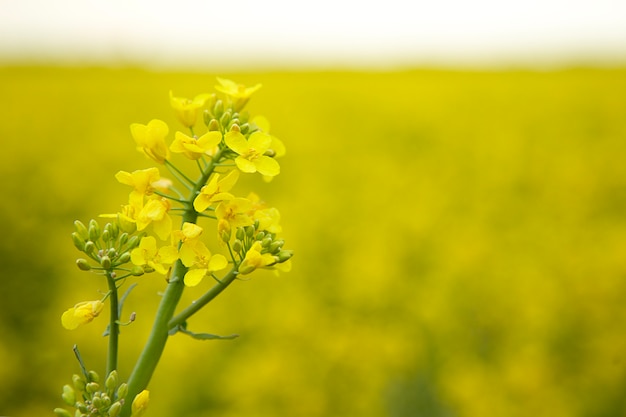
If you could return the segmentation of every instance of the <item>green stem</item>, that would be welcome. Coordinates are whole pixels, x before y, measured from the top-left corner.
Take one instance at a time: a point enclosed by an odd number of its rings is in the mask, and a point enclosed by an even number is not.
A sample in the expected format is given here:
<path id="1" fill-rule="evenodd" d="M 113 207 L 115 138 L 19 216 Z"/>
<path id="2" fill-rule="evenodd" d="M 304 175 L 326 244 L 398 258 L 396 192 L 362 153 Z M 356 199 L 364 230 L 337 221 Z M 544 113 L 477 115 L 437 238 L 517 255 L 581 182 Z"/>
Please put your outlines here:
<path id="1" fill-rule="evenodd" d="M 173 329 L 184 322 L 216 297 L 232 283 L 236 279 L 237 275 L 236 268 L 233 268 L 223 277 L 221 281 L 216 283 L 213 287 L 199 298 L 169 321 L 169 330 Z"/>
<path id="2" fill-rule="evenodd" d="M 131 412 L 131 404 L 136 395 L 147 387 L 163 352 L 168 338 L 168 333 L 170 328 L 169 323 L 173 316 L 185 288 L 183 278 L 188 269 L 178 260 L 173 268 L 170 280 L 166 288 L 157 311 L 151 332 L 130 376 L 128 382 L 128 393 L 120 417 L 129 417 Z M 211 160 L 203 174 L 193 186 L 190 192 L 189 198 L 185 202 L 185 211 L 182 217 L 182 222 L 196 223 L 199 214 L 193 209 L 193 202 L 200 190 L 206 183 L 222 154 L 221 149 Z"/>
<path id="3" fill-rule="evenodd" d="M 111 271 L 107 271 L 106 274 L 110 295 L 109 294 L 110 310 L 109 336 L 106 373 L 107 377 L 112 371 L 117 369 L 119 334 L 119 307 L 117 287 L 115 278 L 111 275 Z"/>

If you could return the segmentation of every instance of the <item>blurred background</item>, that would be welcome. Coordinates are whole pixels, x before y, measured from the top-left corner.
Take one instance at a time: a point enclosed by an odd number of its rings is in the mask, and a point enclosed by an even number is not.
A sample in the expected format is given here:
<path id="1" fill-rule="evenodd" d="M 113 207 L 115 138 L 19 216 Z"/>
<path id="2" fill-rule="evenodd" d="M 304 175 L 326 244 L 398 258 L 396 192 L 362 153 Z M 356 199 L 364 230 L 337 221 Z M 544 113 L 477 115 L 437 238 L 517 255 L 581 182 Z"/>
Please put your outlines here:
<path id="1" fill-rule="evenodd" d="M 236 283 L 189 323 L 191 330 L 240 335 L 236 340 L 200 342 L 179 334 L 171 339 L 151 384 L 150 416 L 389 416 L 466 417 L 499 416 L 626 416 L 626 6 L 618 1 L 435 2 L 411 4 L 394 0 L 375 5 L 352 2 L 216 2 L 180 1 L 168 6 L 146 1 L 0 1 L 0 177 L 4 179 L 0 218 L 0 399 L 0 415 L 23 417 L 50 415 L 61 404 L 61 387 L 80 371 L 71 349 L 77 343 L 89 368 L 105 372 L 104 319 L 70 332 L 60 326 L 60 314 L 78 301 L 98 298 L 106 284 L 74 267 L 78 253 L 71 242 L 72 221 L 117 211 L 129 192 L 113 178 L 116 172 L 148 168 L 152 164 L 136 151 L 128 125 L 158 117 L 178 129 L 167 94 L 186 97 L 213 91 L 216 76 L 264 86 L 249 103 L 250 112 L 268 117 L 274 134 L 288 146 L 281 173 L 270 185 L 256 179 L 241 184 L 238 194 L 254 190 L 281 212 L 285 241 L 296 253 L 290 274 L 260 274 Z M 136 323 L 122 330 L 120 373 L 126 379 L 146 339 L 165 281 L 157 276 L 144 276 L 128 301 L 128 311 L 138 311 Z M 211 283 L 187 291 L 183 305 L 198 297 Z"/>

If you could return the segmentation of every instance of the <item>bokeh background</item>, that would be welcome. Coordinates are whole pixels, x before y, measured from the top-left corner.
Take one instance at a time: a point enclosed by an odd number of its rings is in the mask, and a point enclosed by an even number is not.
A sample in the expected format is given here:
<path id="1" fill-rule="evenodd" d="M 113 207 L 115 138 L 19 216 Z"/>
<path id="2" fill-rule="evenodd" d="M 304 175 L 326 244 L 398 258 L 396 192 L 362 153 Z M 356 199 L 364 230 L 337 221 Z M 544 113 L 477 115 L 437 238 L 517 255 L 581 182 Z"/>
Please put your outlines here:
<path id="1" fill-rule="evenodd" d="M 150 416 L 360 416 L 365 417 L 626 416 L 626 69 L 624 31 L 609 24 L 620 19 L 616 2 L 599 2 L 586 17 L 606 16 L 605 26 L 579 26 L 568 14 L 584 3 L 548 3 L 548 11 L 567 8 L 552 24 L 577 28 L 578 50 L 540 30 L 549 19 L 537 9 L 521 15 L 517 6 L 490 17 L 504 28 L 508 14 L 537 22 L 535 38 L 547 40 L 518 50 L 511 41 L 508 55 L 479 36 L 454 43 L 444 30 L 427 38 L 449 44 L 486 46 L 482 53 L 442 49 L 440 62 L 409 27 L 399 36 L 392 27 L 370 34 L 376 55 L 351 55 L 350 36 L 330 46 L 313 46 L 315 37 L 297 32 L 299 19 L 284 27 L 267 24 L 268 32 L 283 35 L 278 62 L 254 48 L 232 55 L 199 55 L 191 41 L 189 61 L 156 46 L 145 56 L 121 49 L 123 29 L 135 28 L 135 40 L 149 37 L 140 22 L 156 20 L 135 1 L 124 9 L 110 9 L 94 1 L 103 16 L 126 16 L 122 25 L 98 24 L 109 37 L 99 38 L 69 13 L 48 16 L 51 25 L 15 30 L 19 22 L 41 23 L 49 9 L 41 2 L 3 3 L 5 20 L 0 71 L 0 176 L 3 180 L 0 224 L 0 415 L 25 417 L 49 415 L 61 403 L 60 389 L 79 369 L 71 349 L 77 343 L 89 368 L 104 372 L 104 319 L 71 332 L 60 327 L 60 313 L 80 300 L 97 298 L 105 283 L 73 266 L 78 253 L 71 243 L 72 222 L 118 210 L 129 190 L 115 181 L 113 174 L 152 166 L 134 147 L 128 125 L 159 118 L 177 127 L 168 99 L 169 90 L 186 97 L 213 90 L 216 75 L 263 86 L 249 104 L 250 113 L 265 115 L 287 147 L 280 176 L 269 184 L 255 178 L 240 185 L 241 195 L 252 189 L 281 211 L 286 245 L 296 251 L 292 272 L 278 276 L 260 273 L 237 283 L 189 323 L 192 330 L 241 335 L 236 340 L 200 342 L 179 334 L 171 339 L 151 384 Z M 145 275 L 128 301 L 128 311 L 138 311 L 137 321 L 122 331 L 120 373 L 126 379 L 146 338 L 165 280 Z M 215 29 L 206 51 L 225 41 L 264 43 L 247 32 L 230 37 Z M 401 61 L 379 53 L 396 35 L 402 45 L 423 47 L 405 52 Z M 342 23 L 341 14 L 327 19 L 325 40 Z M 73 44 L 54 30 L 65 24 L 75 31 Z M 211 284 L 187 291 L 183 303 L 189 303 Z M 288 9 L 254 9 L 265 16 L 295 11 Z M 66 1 L 64 10 L 79 13 L 87 6 Z M 325 50 L 346 52 L 346 59 L 320 54 Z M 289 42 L 302 46 L 290 61 Z M 81 49 L 81 33 L 94 48 Z M 356 20 L 356 28 L 369 27 L 367 19 Z M 346 17 L 351 7 L 337 7 Z"/>

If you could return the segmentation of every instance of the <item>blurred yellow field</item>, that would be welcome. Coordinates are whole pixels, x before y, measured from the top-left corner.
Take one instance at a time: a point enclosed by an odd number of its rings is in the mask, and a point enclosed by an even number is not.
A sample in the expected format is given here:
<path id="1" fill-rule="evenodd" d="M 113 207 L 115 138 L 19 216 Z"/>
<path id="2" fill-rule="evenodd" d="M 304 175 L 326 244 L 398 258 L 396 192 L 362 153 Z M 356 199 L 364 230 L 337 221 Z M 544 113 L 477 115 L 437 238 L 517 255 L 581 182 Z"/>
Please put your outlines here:
<path id="1" fill-rule="evenodd" d="M 90 368 L 104 369 L 104 320 L 70 332 L 60 327 L 60 314 L 68 307 L 102 289 L 102 283 L 74 267 L 78 253 L 71 242 L 72 222 L 117 211 L 129 191 L 114 179 L 116 171 L 148 168 L 149 162 L 135 148 L 128 125 L 157 118 L 176 125 L 168 99 L 169 91 L 188 97 L 213 89 L 216 74 L 247 84 L 263 83 L 248 107 L 252 114 L 264 114 L 287 147 L 280 175 L 269 185 L 257 179 L 242 182 L 241 191 L 252 187 L 281 211 L 285 239 L 295 251 L 292 271 L 278 277 L 268 273 L 237 282 L 189 324 L 209 333 L 241 335 L 235 340 L 200 342 L 179 334 L 172 338 L 152 383 L 149 416 L 225 417 L 418 416 L 626 416 L 626 77 L 626 69 L 576 69 L 540 72 L 510 71 L 301 72 L 222 74 L 152 72 L 136 69 L 0 67 L 0 137 L 0 174 L 4 181 L 0 225 L 5 234 L 0 245 L 0 415 L 19 417 L 51 415 L 54 407 L 61 406 L 60 389 L 79 369 L 70 347 L 76 342 Z M 165 281 L 144 275 L 128 303 L 139 314 L 135 323 L 121 330 L 120 376 L 126 379 L 145 339 Z M 202 294 L 201 288 L 186 290 L 187 302 Z"/>

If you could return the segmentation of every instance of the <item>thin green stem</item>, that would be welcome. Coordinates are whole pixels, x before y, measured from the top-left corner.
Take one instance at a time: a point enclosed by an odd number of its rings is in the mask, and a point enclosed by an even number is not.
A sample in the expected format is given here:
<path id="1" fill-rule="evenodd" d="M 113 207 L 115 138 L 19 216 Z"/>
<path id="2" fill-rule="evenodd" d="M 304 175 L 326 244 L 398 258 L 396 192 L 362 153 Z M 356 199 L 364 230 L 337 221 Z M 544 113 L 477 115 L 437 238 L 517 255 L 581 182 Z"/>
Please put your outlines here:
<path id="1" fill-rule="evenodd" d="M 155 370 L 166 345 L 169 334 L 169 325 L 185 288 L 183 278 L 188 269 L 178 260 L 173 268 L 170 280 L 166 288 L 157 311 L 151 332 L 142 352 L 141 353 L 129 378 L 127 400 L 119 417 L 129 417 L 131 412 L 131 404 L 136 395 L 146 388 Z M 207 168 L 197 182 L 192 183 L 188 199 L 184 202 L 185 210 L 182 217 L 182 222 L 196 223 L 199 215 L 193 208 L 193 201 L 215 168 L 215 164 L 221 159 L 222 152 L 220 149 L 207 166 Z"/>
<path id="2" fill-rule="evenodd" d="M 218 282 L 208 291 L 169 321 L 169 329 L 171 330 L 175 328 L 201 309 L 229 286 L 237 277 L 237 268 L 233 267 L 221 280 L 215 280 Z"/>
<path id="3" fill-rule="evenodd" d="M 109 291 L 110 313 L 108 351 L 107 358 L 106 375 L 108 376 L 112 371 L 117 369 L 119 334 L 119 306 L 116 280 L 112 275 L 111 271 L 107 271 L 106 275 Z"/>
<path id="4" fill-rule="evenodd" d="M 171 200 L 179 203 L 184 204 L 186 203 L 186 200 L 177 198 L 161 192 L 155 190 L 154 193 L 155 194 L 160 196 Z"/>
<path id="5" fill-rule="evenodd" d="M 165 160 L 165 164 L 173 175 L 175 175 L 180 182 L 188 188 L 190 187 L 188 186 L 195 186 L 195 182 L 187 177 L 182 171 L 177 168 L 177 167 L 167 160 Z"/>

